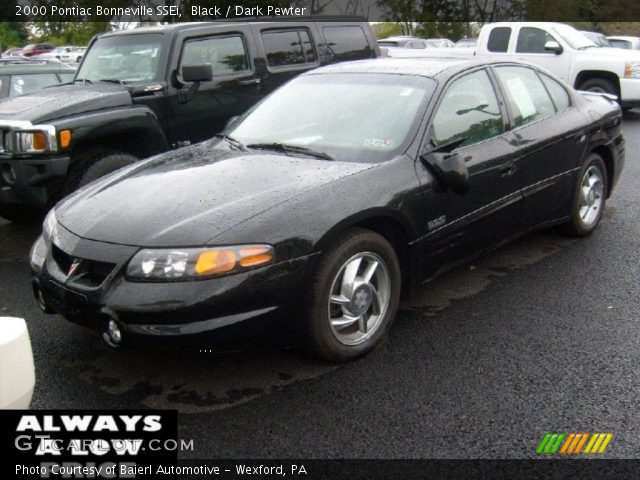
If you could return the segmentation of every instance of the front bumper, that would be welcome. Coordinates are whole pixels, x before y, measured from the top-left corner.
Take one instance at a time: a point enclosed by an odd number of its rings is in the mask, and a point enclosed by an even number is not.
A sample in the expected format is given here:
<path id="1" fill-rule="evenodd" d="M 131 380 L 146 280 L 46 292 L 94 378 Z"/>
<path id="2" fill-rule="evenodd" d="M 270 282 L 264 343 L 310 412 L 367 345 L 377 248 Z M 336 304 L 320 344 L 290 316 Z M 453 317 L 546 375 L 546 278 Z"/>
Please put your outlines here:
<path id="1" fill-rule="evenodd" d="M 25 205 L 45 209 L 53 201 L 57 199 L 68 171 L 70 160 L 69 156 L 49 156 L 45 157 L 23 158 L 0 158 L 0 203 L 12 205 Z"/>
<path id="2" fill-rule="evenodd" d="M 42 268 L 33 272 L 34 294 L 41 292 L 46 306 L 72 322 L 103 332 L 109 320 L 115 320 L 127 336 L 164 337 L 197 337 L 205 333 L 272 313 L 287 308 L 302 298 L 305 279 L 317 255 L 312 255 L 237 274 L 204 280 L 180 282 L 141 282 L 128 280 L 124 274 L 127 263 L 137 251 L 137 247 L 111 244 L 82 239 L 58 225 L 51 242 L 47 244 L 41 238 L 44 261 Z M 81 259 L 80 274 L 67 275 L 65 259 L 61 252 L 74 259 Z M 102 271 L 100 279 L 90 275 L 93 264 L 113 266 Z"/>

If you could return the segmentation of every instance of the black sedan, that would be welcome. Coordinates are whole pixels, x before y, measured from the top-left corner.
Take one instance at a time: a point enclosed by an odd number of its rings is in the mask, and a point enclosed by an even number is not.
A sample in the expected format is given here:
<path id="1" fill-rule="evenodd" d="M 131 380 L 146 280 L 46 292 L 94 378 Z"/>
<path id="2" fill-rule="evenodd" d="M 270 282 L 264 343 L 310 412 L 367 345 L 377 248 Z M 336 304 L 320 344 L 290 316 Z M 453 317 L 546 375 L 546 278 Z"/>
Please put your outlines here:
<path id="1" fill-rule="evenodd" d="M 129 166 L 89 185 L 61 201 L 45 220 L 43 233 L 31 250 L 34 294 L 42 309 L 100 330 L 105 341 L 115 347 L 137 336 L 192 337 L 280 310 L 304 325 L 310 349 L 327 359 L 338 361 L 356 358 L 374 347 L 392 324 L 402 291 L 409 292 L 439 273 L 533 229 L 557 225 L 572 235 L 587 236 L 598 226 L 607 200 L 625 163 L 620 111 L 613 97 L 578 93 L 547 73 L 527 64 L 453 60 L 388 59 L 347 63 L 321 68 L 296 78 L 237 119 L 217 138 Z"/>

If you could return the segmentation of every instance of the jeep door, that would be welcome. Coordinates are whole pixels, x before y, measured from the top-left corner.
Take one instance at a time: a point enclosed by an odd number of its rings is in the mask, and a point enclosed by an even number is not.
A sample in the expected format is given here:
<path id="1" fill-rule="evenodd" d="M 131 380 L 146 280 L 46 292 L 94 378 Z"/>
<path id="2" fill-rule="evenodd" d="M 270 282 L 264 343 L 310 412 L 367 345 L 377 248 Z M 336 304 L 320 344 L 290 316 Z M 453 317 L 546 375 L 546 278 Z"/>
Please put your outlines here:
<path id="1" fill-rule="evenodd" d="M 201 33 L 196 30 L 187 31 L 177 39 L 178 53 L 172 60 L 173 77 L 170 82 L 169 91 L 170 121 L 168 138 L 171 144 L 175 146 L 198 142 L 209 138 L 223 130 L 227 121 L 232 117 L 243 113 L 263 96 L 261 81 L 256 65 L 257 52 L 251 28 L 246 25 L 227 25 L 218 27 L 209 27 Z M 192 85 L 182 80 L 181 70 L 183 65 L 212 65 L 213 80 L 201 82 L 193 95 L 188 92 Z"/>

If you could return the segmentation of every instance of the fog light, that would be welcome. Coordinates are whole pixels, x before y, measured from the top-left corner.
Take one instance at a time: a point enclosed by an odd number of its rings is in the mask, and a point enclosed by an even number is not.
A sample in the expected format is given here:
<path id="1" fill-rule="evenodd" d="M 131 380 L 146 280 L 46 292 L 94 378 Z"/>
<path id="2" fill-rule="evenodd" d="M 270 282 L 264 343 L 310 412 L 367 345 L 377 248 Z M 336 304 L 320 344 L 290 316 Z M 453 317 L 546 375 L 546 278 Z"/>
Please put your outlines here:
<path id="1" fill-rule="evenodd" d="M 116 344 L 120 344 L 122 341 L 122 333 L 119 326 L 118 325 L 114 320 L 109 320 L 108 325 L 108 334 L 111 340 Z"/>

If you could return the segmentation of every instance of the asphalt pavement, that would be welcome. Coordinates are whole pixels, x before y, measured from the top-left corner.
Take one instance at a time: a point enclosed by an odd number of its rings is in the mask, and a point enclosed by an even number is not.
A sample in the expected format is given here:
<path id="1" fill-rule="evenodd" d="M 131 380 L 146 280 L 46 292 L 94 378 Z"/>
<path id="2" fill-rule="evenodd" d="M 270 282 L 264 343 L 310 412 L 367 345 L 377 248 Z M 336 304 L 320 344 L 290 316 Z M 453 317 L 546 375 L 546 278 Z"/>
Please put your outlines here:
<path id="1" fill-rule="evenodd" d="M 37 381 L 32 407 L 81 409 L 167 408 L 179 410 L 179 436 L 194 440 L 195 449 L 184 458 L 533 458 L 540 439 L 547 432 L 613 432 L 605 458 L 640 458 L 640 288 L 639 284 L 640 246 L 640 111 L 626 114 L 627 167 L 608 205 L 600 228 L 588 239 L 573 240 L 551 231 L 534 233 L 430 283 L 412 300 L 404 302 L 391 334 L 379 348 L 365 358 L 343 366 L 327 365 L 266 337 L 247 345 L 206 350 L 144 348 L 110 351 L 95 334 L 39 311 L 31 295 L 27 257 L 29 248 L 38 233 L 38 227 L 19 227 L 0 221 L 0 315 L 27 318 L 35 356 Z"/>

